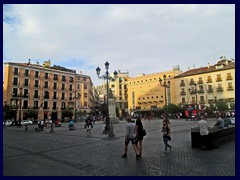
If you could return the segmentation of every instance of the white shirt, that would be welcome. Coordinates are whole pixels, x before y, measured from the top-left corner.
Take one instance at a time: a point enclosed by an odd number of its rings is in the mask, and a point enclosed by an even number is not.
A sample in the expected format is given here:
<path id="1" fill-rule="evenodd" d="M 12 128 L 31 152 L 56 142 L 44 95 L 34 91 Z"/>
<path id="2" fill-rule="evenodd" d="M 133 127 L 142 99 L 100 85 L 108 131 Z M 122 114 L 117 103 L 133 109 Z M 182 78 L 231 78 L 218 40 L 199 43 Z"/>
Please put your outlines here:
<path id="1" fill-rule="evenodd" d="M 208 135 L 209 132 L 207 128 L 207 121 L 203 120 L 199 120 L 201 121 L 198 121 L 198 125 L 200 129 L 200 134 L 203 135 Z"/>

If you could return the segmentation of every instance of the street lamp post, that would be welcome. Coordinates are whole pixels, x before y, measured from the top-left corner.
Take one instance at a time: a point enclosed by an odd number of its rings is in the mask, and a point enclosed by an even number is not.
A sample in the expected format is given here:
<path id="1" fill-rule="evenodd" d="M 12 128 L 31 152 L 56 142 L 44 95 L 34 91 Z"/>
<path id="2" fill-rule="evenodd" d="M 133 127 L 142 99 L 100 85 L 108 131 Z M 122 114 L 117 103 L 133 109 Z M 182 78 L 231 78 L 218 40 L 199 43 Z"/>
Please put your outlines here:
<path id="1" fill-rule="evenodd" d="M 108 71 L 109 67 L 109 64 L 106 60 L 105 67 L 106 71 L 104 75 L 100 76 L 100 71 L 102 70 L 98 67 L 96 68 L 96 72 L 99 79 L 103 79 L 106 80 L 107 84 L 107 91 L 106 89 L 107 95 L 107 110 L 106 123 L 105 130 L 103 132 L 104 134 L 108 134 L 110 133 L 110 129 L 109 122 L 110 124 L 109 120 L 110 122 L 109 115 L 109 106 L 108 108 L 109 102 L 109 80 L 114 81 L 117 76 L 118 73 L 115 70 L 114 74 L 114 78 L 110 76 Z"/>
<path id="2" fill-rule="evenodd" d="M 196 111 L 197 119 L 198 121 L 200 119 L 198 111 L 199 109 L 197 101 L 197 96 L 198 90 L 197 89 L 197 85 L 195 82 L 194 87 L 195 88 L 192 92 L 190 88 L 189 87 L 189 92 L 191 92 L 196 95 L 195 96 L 196 102 L 195 100 L 196 104 L 195 102 L 196 105 L 196 107 L 197 113 Z"/>
<path id="3" fill-rule="evenodd" d="M 11 94 L 15 95 L 15 98 L 16 96 L 19 101 L 19 118 L 17 126 L 21 126 L 21 119 L 22 115 L 21 117 L 22 105 L 22 100 L 23 94 L 22 93 L 22 89 L 20 86 L 19 90 L 19 94 L 13 93 Z"/>
<path id="4" fill-rule="evenodd" d="M 75 100 L 74 109 L 74 119 L 76 123 L 77 121 L 77 100 L 79 97 L 78 95 L 77 97 L 77 92 L 75 89 L 75 96 L 72 98 Z"/>
<path id="5" fill-rule="evenodd" d="M 167 81 L 166 77 L 165 73 L 163 76 L 163 80 L 159 77 L 160 86 L 164 87 L 165 97 L 165 119 L 169 124 L 170 122 L 168 118 L 168 114 L 167 110 L 168 106 L 167 101 L 167 88 L 170 88 L 170 81 L 169 80 Z M 169 77 L 170 79 L 170 76 Z"/>

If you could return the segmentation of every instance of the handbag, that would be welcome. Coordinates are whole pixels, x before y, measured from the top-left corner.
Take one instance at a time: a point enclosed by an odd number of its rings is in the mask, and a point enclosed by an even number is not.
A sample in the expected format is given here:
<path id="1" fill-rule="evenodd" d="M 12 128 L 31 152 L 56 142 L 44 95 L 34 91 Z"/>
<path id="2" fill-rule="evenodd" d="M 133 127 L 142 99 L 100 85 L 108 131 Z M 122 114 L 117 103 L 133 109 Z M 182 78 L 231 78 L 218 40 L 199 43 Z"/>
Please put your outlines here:
<path id="1" fill-rule="evenodd" d="M 142 132 L 142 136 L 146 136 L 147 134 L 145 129 L 143 129 Z"/>
<path id="2" fill-rule="evenodd" d="M 167 136 L 168 140 L 171 141 L 171 137 L 169 136 Z"/>

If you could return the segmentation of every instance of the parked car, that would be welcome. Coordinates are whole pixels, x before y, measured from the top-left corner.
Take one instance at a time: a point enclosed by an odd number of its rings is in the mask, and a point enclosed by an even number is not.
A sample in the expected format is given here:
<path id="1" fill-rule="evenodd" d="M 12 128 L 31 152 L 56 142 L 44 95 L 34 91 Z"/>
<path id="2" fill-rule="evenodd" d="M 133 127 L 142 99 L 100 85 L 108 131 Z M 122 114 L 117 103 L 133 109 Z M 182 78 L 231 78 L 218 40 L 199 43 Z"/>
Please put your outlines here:
<path id="1" fill-rule="evenodd" d="M 22 120 L 21 123 L 21 125 L 27 125 L 25 124 L 29 125 L 32 125 L 34 123 L 32 121 L 28 120 Z"/>
<path id="2" fill-rule="evenodd" d="M 12 120 L 6 120 L 6 126 L 11 126 L 13 124 Z"/>
<path id="3" fill-rule="evenodd" d="M 57 127 L 61 127 L 61 122 L 58 118 L 56 121 L 55 119 L 55 126 Z"/>

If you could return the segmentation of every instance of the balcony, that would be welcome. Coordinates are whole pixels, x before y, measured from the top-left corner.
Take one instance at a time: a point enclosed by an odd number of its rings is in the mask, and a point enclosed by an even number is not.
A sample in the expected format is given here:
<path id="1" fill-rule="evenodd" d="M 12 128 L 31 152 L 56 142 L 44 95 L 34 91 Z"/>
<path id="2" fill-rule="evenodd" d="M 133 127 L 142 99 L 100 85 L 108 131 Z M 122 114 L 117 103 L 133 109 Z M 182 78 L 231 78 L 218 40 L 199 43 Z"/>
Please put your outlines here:
<path id="1" fill-rule="evenodd" d="M 186 83 L 182 82 L 180 84 L 181 88 L 183 86 L 185 86 L 185 84 Z"/>
<path id="2" fill-rule="evenodd" d="M 196 101 L 190 101 L 190 104 L 196 104 Z"/>
<path id="3" fill-rule="evenodd" d="M 50 89 L 50 86 L 44 86 L 44 89 Z"/>
<path id="4" fill-rule="evenodd" d="M 222 78 L 218 78 L 217 77 L 216 82 L 218 82 L 222 81 Z"/>
<path id="5" fill-rule="evenodd" d="M 201 100 L 200 99 L 199 104 L 205 104 L 205 100 Z"/>
<path id="6" fill-rule="evenodd" d="M 49 96 L 44 96 L 44 99 L 49 99 Z"/>
<path id="7" fill-rule="evenodd" d="M 49 109 L 49 107 L 45 106 L 42 108 L 45 110 Z"/>
<path id="8" fill-rule="evenodd" d="M 57 96 L 53 96 L 53 99 L 56 100 L 57 98 Z"/>
<path id="9" fill-rule="evenodd" d="M 200 84 L 203 84 L 203 80 L 200 80 L 196 83 Z"/>
<path id="10" fill-rule="evenodd" d="M 39 88 L 39 85 L 38 84 L 34 84 L 35 89 L 36 88 Z"/>
<path id="11" fill-rule="evenodd" d="M 181 93 L 180 91 L 180 95 L 186 95 L 186 92 L 182 91 Z"/>
<path id="12" fill-rule="evenodd" d="M 67 80 L 64 78 L 62 78 L 62 81 L 65 82 Z"/>
<path id="13" fill-rule="evenodd" d="M 231 91 L 235 89 L 232 87 L 227 87 L 227 91 Z"/>
<path id="14" fill-rule="evenodd" d="M 208 79 L 207 82 L 208 83 L 212 83 L 212 79 Z"/>
<path id="15" fill-rule="evenodd" d="M 217 92 L 219 92 L 223 91 L 223 88 L 222 87 L 218 87 L 217 90 Z"/>
<path id="16" fill-rule="evenodd" d="M 208 94 L 209 93 L 212 93 L 213 92 L 213 88 L 209 88 L 211 89 L 207 89 Z"/>
<path id="17" fill-rule="evenodd" d="M 38 95 L 34 95 L 35 100 L 36 99 L 39 99 L 41 97 Z"/>
<path id="18" fill-rule="evenodd" d="M 19 84 L 20 83 L 16 82 L 11 83 L 15 86 L 19 86 Z"/>
<path id="19" fill-rule="evenodd" d="M 233 80 L 233 77 L 231 76 L 227 76 L 226 80 Z"/>
<path id="20" fill-rule="evenodd" d="M 195 81 L 191 81 L 190 80 L 189 85 L 195 85 Z"/>
<path id="21" fill-rule="evenodd" d="M 53 86 L 53 89 L 56 90 L 58 88 L 55 86 Z"/>
<path id="22" fill-rule="evenodd" d="M 204 89 L 201 89 L 199 90 L 198 91 L 199 94 L 204 93 Z"/>
<path id="23" fill-rule="evenodd" d="M 190 90 L 189 93 L 192 94 L 196 94 L 196 91 L 194 90 Z"/>

